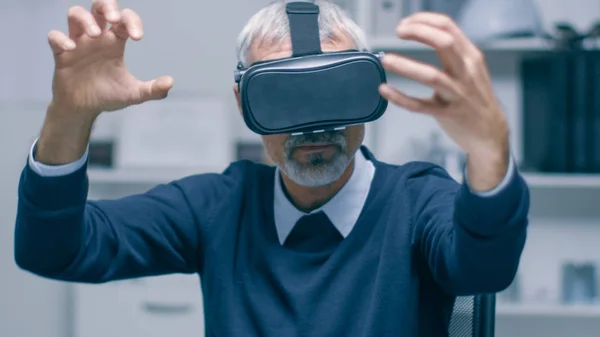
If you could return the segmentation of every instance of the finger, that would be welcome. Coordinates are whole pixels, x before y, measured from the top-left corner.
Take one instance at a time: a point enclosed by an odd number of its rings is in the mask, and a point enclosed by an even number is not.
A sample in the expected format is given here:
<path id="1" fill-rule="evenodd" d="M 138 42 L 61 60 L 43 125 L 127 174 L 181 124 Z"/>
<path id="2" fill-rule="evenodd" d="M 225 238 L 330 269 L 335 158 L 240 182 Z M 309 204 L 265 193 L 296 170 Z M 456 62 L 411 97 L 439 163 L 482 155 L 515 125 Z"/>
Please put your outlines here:
<path id="1" fill-rule="evenodd" d="M 48 41 L 51 48 L 54 54 L 54 55 L 58 55 L 66 51 L 72 50 L 76 48 L 76 45 L 74 41 L 70 39 L 67 35 L 59 31 L 53 30 L 48 33 Z"/>
<path id="2" fill-rule="evenodd" d="M 477 51 L 477 47 L 473 44 L 455 22 L 455 21 L 446 15 L 438 13 L 428 12 L 420 12 L 406 18 L 400 24 L 421 23 L 436 27 L 446 31 L 453 36 L 458 47 L 468 53 L 473 53 Z"/>
<path id="3" fill-rule="evenodd" d="M 445 73 L 433 66 L 426 64 L 404 57 L 394 54 L 386 54 L 382 59 L 382 64 L 385 69 L 403 77 L 411 79 L 432 88 L 442 96 L 446 101 L 453 101 L 460 97 L 460 90 L 457 83 Z"/>
<path id="4" fill-rule="evenodd" d="M 170 90 L 173 86 L 174 80 L 168 76 L 164 76 L 150 81 L 140 81 L 139 90 L 139 99 L 138 104 L 146 101 L 153 100 L 160 100 L 166 98 Z"/>
<path id="5" fill-rule="evenodd" d="M 462 74 L 464 71 L 464 63 L 463 58 L 453 36 L 440 28 L 416 22 L 414 23 L 400 24 L 397 28 L 396 32 L 399 37 L 403 39 L 416 41 L 432 47 L 437 53 L 442 63 L 449 72 L 453 75 Z"/>
<path id="6" fill-rule="evenodd" d="M 133 11 L 129 9 L 124 9 L 121 14 L 121 21 L 113 27 L 113 30 L 117 36 L 126 39 L 130 37 L 135 40 L 141 39 L 143 35 L 142 23 L 141 19 L 138 14 Z"/>
<path id="7" fill-rule="evenodd" d="M 98 26 L 102 31 L 106 31 L 107 27 L 108 29 L 107 21 L 105 18 L 104 14 L 100 13 L 96 11 L 92 10 L 92 15 L 94 18 Z"/>
<path id="8" fill-rule="evenodd" d="M 430 99 L 424 99 L 412 97 L 406 95 L 390 85 L 385 83 L 379 87 L 379 91 L 382 96 L 387 100 L 393 104 L 400 107 L 412 112 L 416 112 L 431 115 L 436 115 L 441 108 Z"/>
<path id="9" fill-rule="evenodd" d="M 86 34 L 92 37 L 95 37 L 101 34 L 101 31 L 91 13 L 86 10 L 80 6 L 74 6 L 69 9 L 68 14 L 68 20 L 69 34 L 70 38 L 74 40 L 83 35 Z"/>
<path id="10" fill-rule="evenodd" d="M 121 18 L 119 7 L 116 0 L 93 0 L 92 5 L 92 12 L 96 20 L 100 20 L 100 24 L 103 29 L 105 29 L 107 23 L 115 24 L 119 22 Z"/>

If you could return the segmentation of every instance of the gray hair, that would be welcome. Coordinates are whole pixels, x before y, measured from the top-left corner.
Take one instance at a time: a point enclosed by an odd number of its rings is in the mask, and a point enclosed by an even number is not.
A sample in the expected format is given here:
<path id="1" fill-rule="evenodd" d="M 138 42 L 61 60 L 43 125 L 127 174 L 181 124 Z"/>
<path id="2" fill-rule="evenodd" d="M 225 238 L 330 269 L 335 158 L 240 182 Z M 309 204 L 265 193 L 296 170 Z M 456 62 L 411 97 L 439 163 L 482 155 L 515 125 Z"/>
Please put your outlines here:
<path id="1" fill-rule="evenodd" d="M 280 43 L 289 39 L 290 31 L 286 10 L 286 0 L 276 0 L 253 15 L 242 30 L 238 38 L 237 45 L 237 51 L 238 61 L 245 67 L 249 67 L 251 49 L 255 40 L 268 41 L 275 44 Z M 334 3 L 329 0 L 314 0 L 314 3 L 319 6 L 320 10 L 319 19 L 319 33 L 322 41 L 331 41 L 336 39 L 336 33 L 346 34 L 353 42 L 357 50 L 368 50 L 368 47 L 364 31 L 352 20 L 344 10 Z"/>

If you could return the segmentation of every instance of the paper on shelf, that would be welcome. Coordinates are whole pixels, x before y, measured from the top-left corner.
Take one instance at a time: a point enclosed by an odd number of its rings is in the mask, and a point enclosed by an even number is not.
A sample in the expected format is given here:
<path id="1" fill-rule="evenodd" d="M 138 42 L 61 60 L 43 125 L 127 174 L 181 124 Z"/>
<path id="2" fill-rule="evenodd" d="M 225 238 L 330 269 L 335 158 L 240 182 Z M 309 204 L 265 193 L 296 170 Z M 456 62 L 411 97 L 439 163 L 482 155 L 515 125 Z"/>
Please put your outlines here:
<path id="1" fill-rule="evenodd" d="M 232 136 L 230 130 L 229 113 L 225 104 L 221 99 L 213 98 L 176 98 L 147 102 L 127 109 L 121 112 L 123 116 L 120 129 L 117 149 L 117 166 L 122 168 L 141 167 L 165 168 L 174 167 L 178 168 L 197 167 L 224 167 L 230 163 L 233 157 Z"/>

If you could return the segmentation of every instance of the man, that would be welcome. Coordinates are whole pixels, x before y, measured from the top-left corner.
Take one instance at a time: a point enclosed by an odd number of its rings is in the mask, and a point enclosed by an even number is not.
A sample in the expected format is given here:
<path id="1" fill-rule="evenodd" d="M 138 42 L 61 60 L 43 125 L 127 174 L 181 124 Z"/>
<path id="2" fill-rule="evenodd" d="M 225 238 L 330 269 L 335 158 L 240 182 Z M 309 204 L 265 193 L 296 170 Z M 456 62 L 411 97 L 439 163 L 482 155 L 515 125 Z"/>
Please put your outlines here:
<path id="1" fill-rule="evenodd" d="M 134 78 L 123 65 L 125 40 L 142 38 L 142 21 L 132 10 L 120 10 L 115 0 L 94 0 L 91 13 L 77 6 L 69 11 L 69 35 L 55 31 L 48 34 L 56 63 L 53 90 L 44 125 L 21 176 L 14 254 L 19 267 L 41 276 L 59 280 L 92 283 L 170 273 L 198 273 L 202 280 L 207 336 L 446 336 L 454 296 L 501 291 L 513 281 L 525 242 L 529 199 L 528 189 L 509 156 L 509 132 L 503 112 L 495 98 L 481 53 L 447 16 L 422 12 L 403 19 L 396 30 L 399 37 L 435 47 L 445 69 L 440 69 L 391 53 L 381 60 L 387 70 L 432 87 L 436 93 L 431 99 L 411 98 L 386 83 L 379 88 L 382 96 L 402 108 L 434 117 L 451 138 L 468 154 L 467 181 L 460 186 L 442 168 L 420 161 L 396 167 L 379 161 L 361 144 L 364 134 L 363 124 L 340 131 L 298 136 L 282 135 L 263 136 L 264 146 L 277 168 L 243 161 L 231 164 L 222 174 L 199 174 L 156 187 L 146 193 L 114 200 L 86 201 L 88 185 L 86 177 L 87 144 L 93 121 L 102 113 L 165 97 L 174 81 L 166 76 L 145 83 Z M 283 2 L 276 2 L 255 15 L 240 35 L 240 62 L 247 64 L 292 55 Z M 319 0 L 322 49 L 332 51 L 359 48 L 364 34 L 333 4 Z"/>

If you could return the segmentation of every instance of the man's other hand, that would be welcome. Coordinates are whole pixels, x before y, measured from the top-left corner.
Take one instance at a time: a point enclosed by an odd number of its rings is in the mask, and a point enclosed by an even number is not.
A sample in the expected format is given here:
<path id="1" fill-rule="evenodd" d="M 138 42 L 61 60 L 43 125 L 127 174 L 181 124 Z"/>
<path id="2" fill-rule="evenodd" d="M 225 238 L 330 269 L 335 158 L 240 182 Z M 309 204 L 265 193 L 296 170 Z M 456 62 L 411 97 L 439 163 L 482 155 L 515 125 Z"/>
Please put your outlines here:
<path id="1" fill-rule="evenodd" d="M 448 135 L 467 153 L 468 158 L 469 186 L 476 191 L 491 190 L 499 184 L 505 176 L 509 163 L 509 132 L 506 117 L 494 93 L 488 70 L 482 53 L 465 35 L 452 19 L 442 14 L 423 12 L 408 17 L 401 21 L 397 27 L 396 32 L 401 39 L 410 40 L 432 47 L 436 52 L 443 66 L 443 70 L 397 54 L 386 54 L 381 62 L 387 70 L 403 77 L 417 81 L 434 89 L 435 93 L 431 98 L 422 98 L 410 97 L 388 84 L 381 85 L 380 90 L 381 95 L 392 103 L 407 110 L 433 116 Z"/>

